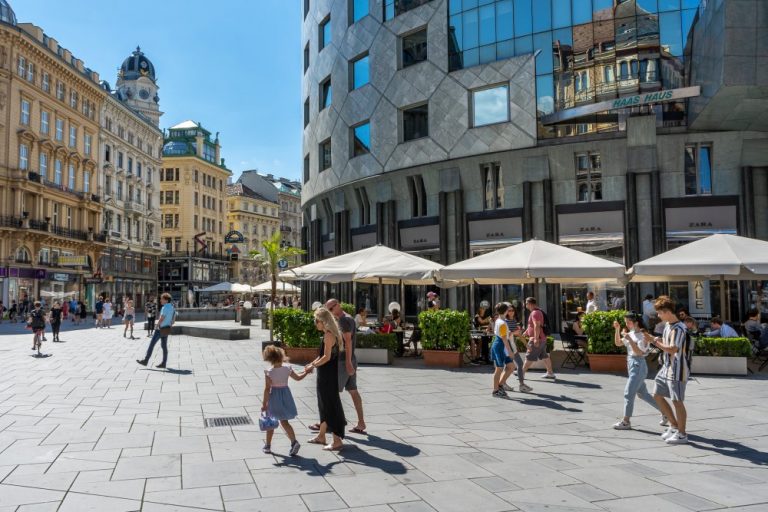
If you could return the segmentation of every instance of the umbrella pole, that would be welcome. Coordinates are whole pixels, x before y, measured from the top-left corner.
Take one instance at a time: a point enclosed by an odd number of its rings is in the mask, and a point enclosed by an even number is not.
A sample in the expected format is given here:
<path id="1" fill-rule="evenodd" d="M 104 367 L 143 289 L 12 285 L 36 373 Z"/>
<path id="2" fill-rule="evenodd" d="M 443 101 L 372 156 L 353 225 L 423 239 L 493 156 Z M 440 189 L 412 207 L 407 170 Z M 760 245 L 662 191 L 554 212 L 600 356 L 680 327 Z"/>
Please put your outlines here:
<path id="1" fill-rule="evenodd" d="M 401 305 L 400 318 L 401 324 L 404 324 L 405 316 L 405 286 L 402 280 L 400 282 L 400 307 Z"/>
<path id="2" fill-rule="evenodd" d="M 378 317 L 379 322 L 383 322 L 384 316 L 383 293 L 382 279 L 380 276 L 378 279 L 378 311 L 379 319 Z"/>
<path id="3" fill-rule="evenodd" d="M 727 311 L 727 294 L 725 286 L 725 279 L 722 274 L 720 277 L 720 312 L 721 318 L 725 321 L 727 317 L 726 313 Z"/>

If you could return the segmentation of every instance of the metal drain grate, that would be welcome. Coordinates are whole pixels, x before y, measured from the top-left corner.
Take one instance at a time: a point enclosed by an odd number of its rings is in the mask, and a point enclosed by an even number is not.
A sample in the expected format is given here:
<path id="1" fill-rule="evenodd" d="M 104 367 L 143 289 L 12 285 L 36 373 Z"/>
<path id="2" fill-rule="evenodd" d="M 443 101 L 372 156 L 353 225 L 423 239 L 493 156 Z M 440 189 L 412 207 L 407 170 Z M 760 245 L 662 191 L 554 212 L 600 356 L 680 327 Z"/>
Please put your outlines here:
<path id="1" fill-rule="evenodd" d="M 252 419 L 248 416 L 237 416 L 233 417 L 207 418 L 204 421 L 206 428 L 215 427 L 231 426 L 248 425 L 252 425 L 253 423 Z"/>

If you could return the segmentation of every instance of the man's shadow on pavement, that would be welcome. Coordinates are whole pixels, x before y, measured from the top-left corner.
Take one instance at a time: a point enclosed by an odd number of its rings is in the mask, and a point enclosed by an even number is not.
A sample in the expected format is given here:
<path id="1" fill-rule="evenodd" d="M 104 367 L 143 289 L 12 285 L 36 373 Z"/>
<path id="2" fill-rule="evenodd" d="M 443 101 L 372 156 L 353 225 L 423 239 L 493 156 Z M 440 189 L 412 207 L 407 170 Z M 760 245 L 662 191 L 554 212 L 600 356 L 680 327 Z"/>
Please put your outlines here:
<path id="1" fill-rule="evenodd" d="M 693 434 L 688 434 L 689 445 L 700 450 L 709 451 L 725 456 L 743 460 L 759 466 L 768 466 L 768 453 L 759 451 L 755 449 L 734 441 L 707 438 Z M 645 433 L 655 437 L 659 435 L 658 432 L 635 428 L 634 431 Z"/>
<path id="2" fill-rule="evenodd" d="M 689 434 L 689 444 L 692 446 L 702 450 L 709 451 L 725 456 L 740 459 L 762 467 L 768 465 L 768 453 L 759 451 L 734 441 L 705 438 L 697 435 Z"/>
<path id="3" fill-rule="evenodd" d="M 364 445 L 373 448 L 381 449 L 392 453 L 400 457 L 414 457 L 420 454 L 421 450 L 419 448 L 403 443 L 388 439 L 383 438 L 373 435 L 366 435 L 364 436 L 352 438 L 356 444 Z"/>
<path id="4" fill-rule="evenodd" d="M 192 370 L 177 369 L 169 368 L 164 369 L 158 368 L 152 368 L 146 367 L 148 368 L 143 368 L 144 371 L 148 371 L 162 373 L 167 373 L 179 375 L 189 375 L 194 374 Z"/>
<path id="5" fill-rule="evenodd" d="M 345 445 L 344 449 L 338 453 L 340 460 L 331 462 L 326 464 L 321 464 L 317 459 L 298 456 L 293 457 L 285 455 L 273 453 L 273 456 L 279 461 L 273 466 L 278 467 L 288 467 L 301 470 L 311 476 L 323 477 L 332 471 L 333 467 L 339 464 L 353 464 L 371 468 L 375 468 L 392 475 L 401 475 L 407 473 L 407 469 L 402 462 L 382 459 L 375 456 L 354 445 Z"/>
<path id="6" fill-rule="evenodd" d="M 568 397 L 564 395 L 557 396 L 538 393 L 521 393 L 514 396 L 507 395 L 504 399 L 514 401 L 526 405 L 536 406 L 549 408 L 555 410 L 570 412 L 582 412 L 581 409 L 566 407 L 558 402 L 575 403 L 583 403 L 583 401 Z"/>

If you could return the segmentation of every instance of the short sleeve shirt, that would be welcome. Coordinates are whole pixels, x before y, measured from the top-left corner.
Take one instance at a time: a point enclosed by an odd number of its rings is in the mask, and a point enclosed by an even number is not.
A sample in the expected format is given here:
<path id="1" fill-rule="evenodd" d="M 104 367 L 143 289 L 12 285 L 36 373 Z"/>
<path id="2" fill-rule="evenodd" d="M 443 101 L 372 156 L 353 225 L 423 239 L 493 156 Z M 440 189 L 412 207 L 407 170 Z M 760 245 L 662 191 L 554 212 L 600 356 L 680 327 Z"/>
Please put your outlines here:
<path id="1" fill-rule="evenodd" d="M 270 378 L 272 386 L 275 387 L 286 387 L 288 384 L 288 380 L 291 373 L 291 366 L 281 366 L 279 367 L 273 367 L 269 369 L 265 370 L 265 374 Z"/>
<path id="2" fill-rule="evenodd" d="M 356 324 L 354 318 L 347 314 L 345 314 L 338 320 L 339 326 L 343 336 L 344 333 L 351 333 L 351 339 L 352 353 L 351 357 L 353 366 L 357 368 L 357 362 L 355 353 L 356 339 Z"/>
<path id="3" fill-rule="evenodd" d="M 539 332 L 539 336 L 538 341 L 542 341 L 546 340 L 546 335 L 545 335 L 543 326 L 544 322 L 544 316 L 541 310 L 537 308 L 532 311 L 529 316 L 528 321 L 528 327 L 525 333 L 529 338 L 533 338 L 535 330 L 534 323 L 538 323 L 540 327 Z"/>
<path id="4" fill-rule="evenodd" d="M 167 327 L 171 326 L 175 312 L 174 306 L 170 303 L 167 303 L 162 307 L 160 315 L 163 317 L 163 323 L 159 327 Z"/>
<path id="5" fill-rule="evenodd" d="M 95 311 L 98 315 L 99 314 L 103 313 L 103 302 L 99 301 L 100 302 L 96 302 L 95 307 Z"/>
<path id="6" fill-rule="evenodd" d="M 627 350 L 628 357 L 644 357 L 642 356 L 636 356 L 630 345 L 629 341 L 630 339 L 636 343 L 640 351 L 645 355 L 648 351 L 650 347 L 646 341 L 644 336 L 642 332 L 630 331 L 627 335 L 622 338 L 622 340 Z"/>
<path id="7" fill-rule="evenodd" d="M 502 339 L 503 340 L 507 339 L 509 333 L 509 329 L 506 322 L 502 318 L 498 318 L 495 322 L 494 327 L 494 335 Z"/>
<path id="8" fill-rule="evenodd" d="M 665 344 L 677 347 L 677 352 L 673 354 L 665 352 L 663 354 L 663 366 L 660 372 L 666 380 L 685 382 L 687 381 L 689 372 L 687 356 L 687 351 L 689 348 L 687 342 L 687 332 L 683 322 L 678 322 L 673 324 L 667 324 L 663 333 L 663 339 Z"/>

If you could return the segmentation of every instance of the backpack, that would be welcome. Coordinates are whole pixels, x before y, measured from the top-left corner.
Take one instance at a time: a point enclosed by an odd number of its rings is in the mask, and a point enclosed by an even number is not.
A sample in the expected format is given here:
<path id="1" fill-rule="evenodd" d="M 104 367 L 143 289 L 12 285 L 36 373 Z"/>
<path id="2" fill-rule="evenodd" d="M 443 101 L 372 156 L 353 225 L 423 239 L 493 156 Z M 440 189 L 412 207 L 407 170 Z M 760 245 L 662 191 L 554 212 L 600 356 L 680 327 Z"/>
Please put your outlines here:
<path id="1" fill-rule="evenodd" d="M 42 310 L 34 310 L 30 313 L 31 319 L 31 326 L 33 330 L 41 329 L 45 329 L 45 318 Z"/>
<path id="2" fill-rule="evenodd" d="M 543 316 L 543 323 L 542 327 L 543 331 L 546 336 L 550 336 L 551 334 L 551 329 L 548 317 L 546 312 L 542 310 L 539 310 L 542 312 Z"/>

